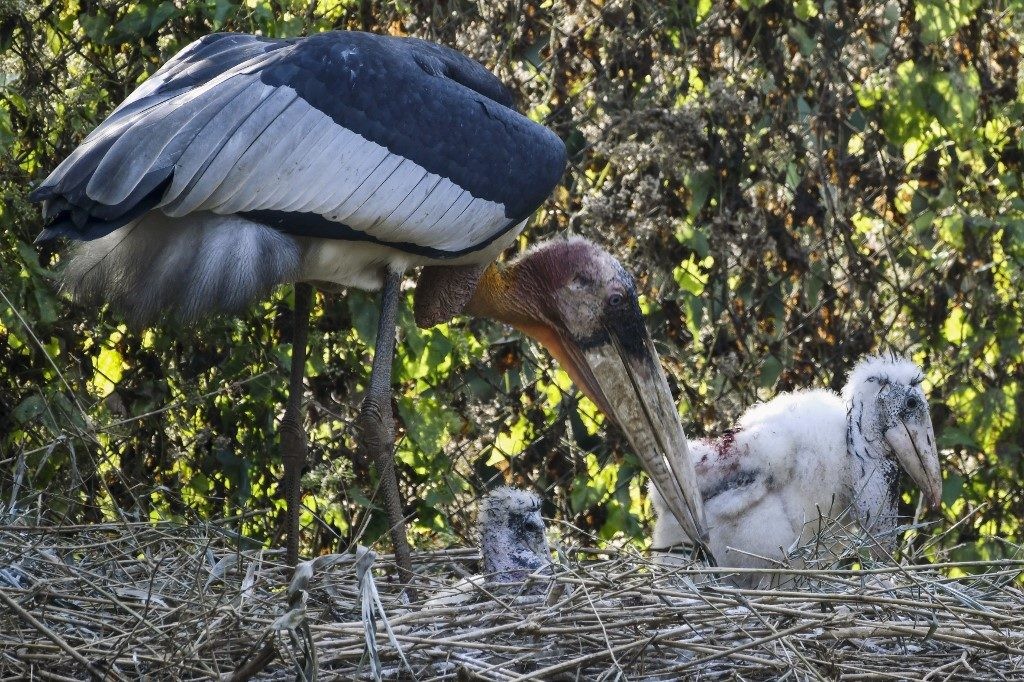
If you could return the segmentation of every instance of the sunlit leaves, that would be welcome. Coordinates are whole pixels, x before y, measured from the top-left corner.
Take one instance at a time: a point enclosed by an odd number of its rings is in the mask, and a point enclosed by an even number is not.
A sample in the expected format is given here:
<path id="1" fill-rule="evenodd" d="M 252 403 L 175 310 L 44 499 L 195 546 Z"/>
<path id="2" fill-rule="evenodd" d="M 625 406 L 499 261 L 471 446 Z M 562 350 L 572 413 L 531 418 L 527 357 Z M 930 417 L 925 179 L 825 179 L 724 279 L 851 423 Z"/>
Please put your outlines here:
<path id="1" fill-rule="evenodd" d="M 487 461 L 488 466 L 499 466 L 513 456 L 525 450 L 530 432 L 529 424 L 523 417 L 513 423 L 510 428 L 497 434 L 494 440 L 491 453 Z"/>
<path id="2" fill-rule="evenodd" d="M 815 0 L 794 0 L 793 5 L 794 13 L 797 18 L 803 21 L 816 17 L 819 13 L 818 6 L 818 2 Z"/>
<path id="3" fill-rule="evenodd" d="M 714 178 L 712 172 L 708 170 L 698 171 L 687 174 L 684 180 L 684 185 L 689 192 L 688 208 L 690 216 L 694 216 L 700 213 L 705 206 L 711 194 Z"/>
<path id="4" fill-rule="evenodd" d="M 176 16 L 179 12 L 174 3 L 168 0 L 135 3 L 128 6 L 127 11 L 118 15 L 114 15 L 108 11 L 100 10 L 95 14 L 83 13 L 78 16 L 78 22 L 87 36 L 92 42 L 103 45 L 116 45 L 152 35 L 170 19 Z"/>
<path id="5" fill-rule="evenodd" d="M 15 137 L 10 117 L 2 103 L 0 103 L 0 154 L 6 154 L 9 148 L 15 140 Z"/>
<path id="6" fill-rule="evenodd" d="M 346 298 L 345 303 L 351 316 L 352 326 L 358 335 L 359 342 L 369 346 L 375 341 L 379 316 L 378 306 L 374 304 L 374 296 L 368 293 L 353 289 Z"/>
<path id="7" fill-rule="evenodd" d="M 577 479 L 573 486 L 570 499 L 573 511 L 578 513 L 601 502 L 606 495 L 613 491 L 618 477 L 618 465 L 603 466 L 594 454 L 588 454 L 584 456 L 585 470 Z"/>
<path id="8" fill-rule="evenodd" d="M 707 283 L 707 272 L 714 262 L 714 257 L 709 255 L 698 260 L 696 256 L 692 255 L 686 260 L 673 270 L 673 276 L 678 286 L 683 290 L 696 296 L 702 293 Z"/>
<path id="9" fill-rule="evenodd" d="M 443 447 L 452 433 L 458 431 L 462 422 L 458 415 L 446 409 L 437 399 L 420 396 L 415 397 L 405 396 L 398 401 L 399 412 L 406 427 L 408 436 L 414 445 L 419 456 L 410 459 L 406 462 L 415 466 L 420 460 L 421 455 L 425 463 L 443 455 Z"/>
<path id="10" fill-rule="evenodd" d="M 713 0 L 690 0 L 690 3 L 693 7 L 695 11 L 695 22 L 700 23 L 707 17 L 711 10 L 713 5 Z"/>
<path id="11" fill-rule="evenodd" d="M 968 67 L 952 71 L 943 71 L 912 61 L 906 61 L 896 67 L 893 80 L 887 83 L 877 82 L 860 89 L 859 100 L 863 106 L 873 106 L 878 102 L 884 109 L 883 123 L 891 141 L 901 145 L 913 138 L 942 135 L 942 130 L 963 142 L 973 129 L 973 117 L 978 104 L 980 84 L 978 75 L 973 68 Z"/>
<path id="12" fill-rule="evenodd" d="M 95 373 L 92 385 L 95 394 L 100 397 L 104 397 L 110 393 L 121 379 L 125 368 L 124 360 L 115 347 L 107 346 L 100 349 L 94 360 Z"/>
<path id="13" fill-rule="evenodd" d="M 923 42 L 930 43 L 940 42 L 950 37 L 961 27 L 967 24 L 972 18 L 977 9 L 981 4 L 981 0 L 915 0 L 915 17 L 921 27 L 920 37 Z"/>

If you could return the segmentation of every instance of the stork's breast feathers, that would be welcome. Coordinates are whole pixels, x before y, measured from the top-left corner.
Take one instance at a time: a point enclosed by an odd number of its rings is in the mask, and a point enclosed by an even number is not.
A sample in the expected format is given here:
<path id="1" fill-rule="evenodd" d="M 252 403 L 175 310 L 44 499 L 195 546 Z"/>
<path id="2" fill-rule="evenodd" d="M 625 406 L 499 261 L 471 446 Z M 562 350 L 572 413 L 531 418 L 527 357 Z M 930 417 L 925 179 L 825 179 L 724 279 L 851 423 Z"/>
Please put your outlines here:
<path id="1" fill-rule="evenodd" d="M 208 37 L 186 48 L 129 97 L 32 195 L 46 201 L 47 235 L 89 239 L 101 237 L 155 207 L 175 218 L 201 211 L 239 215 L 289 233 L 323 238 L 368 241 L 436 259 L 457 257 L 482 249 L 522 222 L 547 196 L 561 177 L 566 157 L 563 143 L 550 131 L 511 109 L 508 91 L 485 68 L 452 50 L 420 41 L 352 32 L 334 32 L 284 42 L 231 33 Z"/>

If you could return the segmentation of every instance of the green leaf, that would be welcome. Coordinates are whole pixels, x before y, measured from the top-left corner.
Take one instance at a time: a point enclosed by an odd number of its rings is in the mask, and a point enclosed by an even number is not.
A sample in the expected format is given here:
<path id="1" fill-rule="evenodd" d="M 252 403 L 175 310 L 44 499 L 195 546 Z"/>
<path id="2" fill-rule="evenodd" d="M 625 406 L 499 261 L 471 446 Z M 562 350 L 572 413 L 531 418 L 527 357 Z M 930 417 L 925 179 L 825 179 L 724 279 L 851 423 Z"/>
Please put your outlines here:
<path id="1" fill-rule="evenodd" d="M 684 224 L 677 230 L 675 235 L 677 240 L 691 249 L 702 259 L 707 256 L 710 248 L 708 239 L 704 231 L 688 224 Z"/>
<path id="2" fill-rule="evenodd" d="M 33 421 L 45 412 L 46 409 L 45 402 L 42 396 L 38 394 L 31 394 L 19 403 L 12 412 L 11 415 L 15 422 L 22 424 L 26 424 Z"/>
<path id="3" fill-rule="evenodd" d="M 368 346 L 372 346 L 375 342 L 379 317 L 379 308 L 372 296 L 368 293 L 349 289 L 346 297 L 346 301 L 352 320 L 352 324 L 362 342 Z"/>
<path id="4" fill-rule="evenodd" d="M 63 392 L 55 392 L 49 397 L 50 410 L 43 416 L 53 435 L 57 435 L 63 430 L 61 424 L 55 423 L 54 417 L 62 418 L 79 430 L 85 430 L 87 426 L 84 415 L 72 401 Z"/>
<path id="5" fill-rule="evenodd" d="M 802 21 L 805 21 L 818 15 L 819 12 L 816 0 L 795 0 L 793 4 L 794 12 L 795 16 Z"/>
<path id="6" fill-rule="evenodd" d="M 915 0 L 915 17 L 921 28 L 920 37 L 923 43 L 935 43 L 943 41 L 950 37 L 961 27 L 967 24 L 973 17 L 980 4 L 980 0 Z"/>
<path id="7" fill-rule="evenodd" d="M 699 261 L 692 255 L 686 260 L 679 264 L 673 271 L 673 277 L 680 288 L 696 296 L 703 293 L 707 283 L 707 271 L 713 263 L 713 256 L 707 256 Z"/>
<path id="8" fill-rule="evenodd" d="M 696 0 L 695 5 L 695 21 L 698 24 L 704 21 L 710 13 L 713 6 L 713 0 Z M 691 6 L 693 6 L 694 4 L 693 0 L 691 0 Z"/>
<path id="9" fill-rule="evenodd" d="M 216 458 L 220 466 L 220 471 L 232 482 L 233 496 L 239 503 L 243 503 L 251 494 L 250 468 L 247 459 L 238 456 L 228 449 L 221 448 L 216 451 Z"/>
<path id="10" fill-rule="evenodd" d="M 946 506 L 952 505 L 956 500 L 960 498 L 963 492 L 964 478 L 959 475 L 950 471 L 943 482 L 942 501 Z"/>
<path id="11" fill-rule="evenodd" d="M 239 4 L 231 0 L 216 0 L 213 18 L 214 28 L 220 28 L 232 16 L 238 11 Z"/>
<path id="12" fill-rule="evenodd" d="M 149 33 L 149 16 L 152 9 L 140 4 L 134 6 L 124 17 L 114 25 L 114 29 L 112 37 L 112 41 L 122 43 L 130 41 L 140 37 L 146 37 Z"/>
<path id="13" fill-rule="evenodd" d="M 170 19 L 174 17 L 178 14 L 178 10 L 170 0 L 164 0 L 151 14 L 149 24 L 149 28 L 150 34 L 154 33 Z"/>
<path id="14" fill-rule="evenodd" d="M 18 239 L 17 244 L 17 249 L 22 262 L 27 269 L 34 274 L 49 279 L 53 279 L 53 274 L 42 267 L 39 263 L 39 255 L 32 246 Z"/>
<path id="15" fill-rule="evenodd" d="M 948 426 L 938 435 L 937 442 L 940 447 L 947 448 L 960 446 L 977 449 L 977 445 L 976 441 L 968 431 L 958 426 Z"/>
<path id="16" fill-rule="evenodd" d="M 106 44 L 110 26 L 109 18 L 104 15 L 96 15 L 80 14 L 78 17 L 78 22 L 86 34 L 90 41 L 100 44 Z"/>
<path id="17" fill-rule="evenodd" d="M 155 6 L 138 3 L 114 26 L 114 30 L 110 39 L 111 43 L 123 43 L 132 41 L 152 35 L 171 18 L 178 14 L 178 10 L 170 0 L 166 0 Z"/>
<path id="18" fill-rule="evenodd" d="M 688 203 L 688 212 L 692 218 L 701 212 L 707 202 L 713 185 L 713 173 L 709 170 L 688 173 L 684 179 L 684 186 L 689 190 L 690 196 Z"/>
<path id="19" fill-rule="evenodd" d="M 12 144 L 16 139 L 9 114 L 6 108 L 0 104 L 0 154 L 5 155 L 7 154 Z"/>
<path id="20" fill-rule="evenodd" d="M 58 319 L 57 304 L 51 291 L 40 287 L 35 287 L 32 289 L 38 312 L 38 321 L 48 325 L 53 323 Z"/>
<path id="21" fill-rule="evenodd" d="M 455 414 L 444 408 L 435 400 L 404 396 L 398 401 L 399 411 L 407 428 L 409 437 L 421 452 L 431 456 L 441 451 L 449 437 L 449 433 L 458 429 L 461 419 Z"/>
<path id="22" fill-rule="evenodd" d="M 761 365 L 759 376 L 759 383 L 762 388 L 773 388 L 775 385 L 782 370 L 782 364 L 775 356 L 769 356 L 764 359 Z"/>
<path id="23" fill-rule="evenodd" d="M 188 483 L 189 488 L 199 495 L 204 495 L 210 492 L 213 488 L 213 484 L 207 476 L 199 472 L 193 474 Z"/>
<path id="24" fill-rule="evenodd" d="M 596 496 L 595 492 L 589 485 L 590 482 L 588 477 L 584 475 L 575 479 L 570 492 L 570 505 L 572 510 L 575 514 L 579 514 L 591 505 L 592 501 L 596 501 Z"/>

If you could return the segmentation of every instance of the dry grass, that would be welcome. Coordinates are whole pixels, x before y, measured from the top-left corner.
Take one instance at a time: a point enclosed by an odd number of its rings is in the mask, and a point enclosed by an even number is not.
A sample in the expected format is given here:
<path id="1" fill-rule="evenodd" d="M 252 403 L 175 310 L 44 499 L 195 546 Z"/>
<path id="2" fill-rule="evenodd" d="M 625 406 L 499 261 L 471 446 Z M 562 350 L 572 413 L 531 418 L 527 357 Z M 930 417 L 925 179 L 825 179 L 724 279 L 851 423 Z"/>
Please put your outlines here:
<path id="1" fill-rule="evenodd" d="M 417 565 L 424 578 L 412 603 L 404 602 L 401 587 L 390 581 L 388 557 L 376 559 L 371 552 L 323 557 L 302 565 L 295 576 L 272 550 L 239 549 L 237 539 L 217 526 L 191 527 L 115 524 L 80 527 L 0 527 L 0 670 L 2 679 L 247 679 L 438 679 L 536 680 L 583 679 L 1024 679 L 1024 595 L 1015 584 L 1024 560 L 1007 560 L 986 564 L 872 565 L 866 570 L 790 570 L 797 584 L 780 590 L 734 588 L 697 564 L 669 571 L 630 551 L 563 548 L 558 574 L 519 595 L 485 584 L 455 605 L 426 604 L 439 588 L 474 570 L 478 557 L 473 549 L 418 554 Z M 982 573 L 957 579 L 947 577 L 956 568 Z"/>

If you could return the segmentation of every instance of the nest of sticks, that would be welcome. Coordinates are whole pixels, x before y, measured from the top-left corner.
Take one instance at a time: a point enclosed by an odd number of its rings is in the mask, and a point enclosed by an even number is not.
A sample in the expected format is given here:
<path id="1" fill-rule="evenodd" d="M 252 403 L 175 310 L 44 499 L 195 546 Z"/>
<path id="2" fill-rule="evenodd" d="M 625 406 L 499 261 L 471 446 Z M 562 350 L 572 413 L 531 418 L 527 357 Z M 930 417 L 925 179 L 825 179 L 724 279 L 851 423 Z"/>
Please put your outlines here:
<path id="1" fill-rule="evenodd" d="M 667 570 L 635 551 L 562 547 L 555 573 L 513 586 L 464 579 L 479 566 L 475 549 L 417 554 L 414 561 L 421 578 L 413 598 L 395 581 L 392 560 L 363 548 L 306 562 L 294 570 L 282 564 L 280 552 L 246 547 L 245 541 L 214 525 L 182 527 L 146 523 L 64 527 L 0 526 L 0 679 L 356 679 L 479 680 L 680 679 L 1020 679 L 1024 674 L 1024 596 L 1017 584 L 1024 560 L 919 565 L 865 562 L 855 571 L 813 567 L 788 572 L 791 585 L 778 589 L 739 589 L 698 562 Z M 454 597 L 451 585 L 461 580 L 464 589 Z"/>

